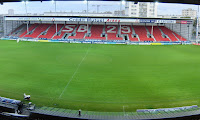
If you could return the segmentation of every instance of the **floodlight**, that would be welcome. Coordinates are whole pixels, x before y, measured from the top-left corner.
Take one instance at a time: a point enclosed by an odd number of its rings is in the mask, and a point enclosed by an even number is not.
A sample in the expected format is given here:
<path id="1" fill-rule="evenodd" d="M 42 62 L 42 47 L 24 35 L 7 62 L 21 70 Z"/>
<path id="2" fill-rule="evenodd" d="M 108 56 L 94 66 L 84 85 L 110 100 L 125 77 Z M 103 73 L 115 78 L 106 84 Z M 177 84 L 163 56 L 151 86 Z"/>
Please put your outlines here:
<path id="1" fill-rule="evenodd" d="M 23 0 L 22 3 L 23 4 L 28 4 L 28 0 Z"/>
<path id="2" fill-rule="evenodd" d="M 87 2 L 87 0 L 84 0 L 83 3 L 86 4 Z"/>
<path id="3" fill-rule="evenodd" d="M 160 3 L 157 1 L 156 0 L 155 5 L 158 5 Z"/>
<path id="4" fill-rule="evenodd" d="M 123 0 L 121 1 L 124 6 L 125 4 L 125 0 Z"/>

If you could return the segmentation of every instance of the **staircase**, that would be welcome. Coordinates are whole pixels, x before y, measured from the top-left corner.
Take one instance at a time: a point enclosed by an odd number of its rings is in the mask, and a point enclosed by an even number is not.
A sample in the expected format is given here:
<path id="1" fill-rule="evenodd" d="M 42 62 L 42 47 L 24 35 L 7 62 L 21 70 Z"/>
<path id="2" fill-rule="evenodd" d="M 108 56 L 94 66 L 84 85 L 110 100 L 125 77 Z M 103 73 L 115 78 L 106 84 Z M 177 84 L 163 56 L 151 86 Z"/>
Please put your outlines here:
<path id="1" fill-rule="evenodd" d="M 147 36 L 153 38 L 156 43 L 156 40 L 154 36 L 150 33 L 146 26 L 145 27 L 145 28 L 147 32 Z"/>
<path id="2" fill-rule="evenodd" d="M 58 32 L 53 35 L 51 39 L 52 39 L 59 34 L 61 34 L 62 29 L 66 26 L 64 25 L 63 25 Z"/>

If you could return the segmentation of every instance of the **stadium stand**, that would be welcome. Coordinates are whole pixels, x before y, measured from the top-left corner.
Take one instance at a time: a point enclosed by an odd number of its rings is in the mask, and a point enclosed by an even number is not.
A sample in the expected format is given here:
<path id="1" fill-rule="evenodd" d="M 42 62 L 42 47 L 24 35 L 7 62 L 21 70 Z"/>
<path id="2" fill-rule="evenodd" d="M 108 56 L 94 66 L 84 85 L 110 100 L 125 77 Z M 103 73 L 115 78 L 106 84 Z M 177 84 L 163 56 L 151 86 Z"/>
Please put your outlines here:
<path id="1" fill-rule="evenodd" d="M 16 31 L 15 29 L 9 36 L 15 37 L 19 37 L 20 35 L 26 31 L 26 26 L 27 25 L 23 24 L 17 28 L 16 27 Z"/>
<path id="2" fill-rule="evenodd" d="M 54 24 L 50 26 L 50 28 L 45 31 L 40 35 L 39 36 L 38 38 L 44 38 L 51 39 L 56 32 L 56 25 Z"/>
<path id="3" fill-rule="evenodd" d="M 154 26 L 153 29 L 153 34 L 157 42 L 158 41 L 171 41 L 167 38 L 164 38 L 159 28 L 160 27 Z M 152 26 L 147 26 L 147 28 L 151 33 L 152 29 Z"/>
<path id="4" fill-rule="evenodd" d="M 153 38 L 149 38 L 147 35 L 147 31 L 145 27 L 146 26 L 133 26 L 134 29 L 136 34 L 139 36 L 140 40 L 140 41 L 144 42 L 145 41 L 154 41 L 154 39 Z"/>
<path id="5" fill-rule="evenodd" d="M 85 37 L 85 39 L 93 39 L 106 40 L 106 37 L 102 37 L 102 34 L 105 33 L 104 28 L 104 26 L 102 25 L 92 25 L 91 29 L 91 33 L 90 31 L 91 35 Z"/>
<path id="6" fill-rule="evenodd" d="M 79 25 L 73 30 L 77 32 L 73 32 L 75 33 L 74 35 L 72 31 L 72 34 L 67 38 L 72 39 L 84 39 L 85 35 L 87 32 L 87 25 Z"/>
<path id="7" fill-rule="evenodd" d="M 31 32 L 31 31 L 35 29 L 33 28 L 35 28 L 39 25 L 37 24 L 31 24 L 29 28 L 29 32 Z M 23 30 L 24 32 L 18 37 L 24 37 L 27 33 L 28 35 L 27 31 L 27 28 L 23 28 L 25 29 Z"/>
<path id="8" fill-rule="evenodd" d="M 177 41 L 179 41 L 176 37 L 171 30 L 163 26 L 160 26 L 160 28 L 163 32 L 164 34 L 168 35 L 172 42 Z"/>
<path id="9" fill-rule="evenodd" d="M 12 36 L 16 36 L 16 34 L 18 34 L 25 26 L 25 24 L 23 24 L 18 27 L 8 35 Z"/>
<path id="10" fill-rule="evenodd" d="M 186 41 L 186 39 L 174 32 L 172 33 L 181 41 Z"/>
<path id="11" fill-rule="evenodd" d="M 125 37 L 124 35 L 129 35 L 127 36 L 128 40 L 133 41 L 134 41 L 138 42 L 139 40 L 137 37 L 137 35 L 133 29 L 134 28 L 130 25 L 125 25 L 121 26 L 121 34 Z"/>
<path id="12" fill-rule="evenodd" d="M 61 39 L 65 33 L 66 32 L 62 32 L 63 28 L 64 30 L 65 25 L 61 24 L 58 24 L 57 26 L 58 32 L 53 35 L 52 38 L 53 39 Z M 56 31 L 56 30 L 55 29 L 55 31 Z"/>
<path id="13" fill-rule="evenodd" d="M 24 36 L 24 37 L 37 38 L 38 38 L 39 35 L 46 30 L 47 30 L 47 28 L 51 25 L 47 24 L 39 24 L 35 30 L 33 30 L 35 31 L 31 33 Z"/>
<path id="14" fill-rule="evenodd" d="M 105 31 L 106 31 L 107 36 L 107 40 L 123 40 L 123 38 L 119 35 L 118 31 L 119 29 L 117 25 L 106 25 Z"/>
<path id="15" fill-rule="evenodd" d="M 160 42 L 163 41 L 167 42 L 186 41 L 186 39 L 164 26 L 154 26 L 153 29 L 153 35 L 151 35 L 152 30 L 152 26 L 131 25 L 121 25 L 121 27 L 117 25 L 89 25 L 88 28 L 88 33 L 87 30 L 87 25 L 79 24 L 81 25 L 75 24 L 58 24 L 57 27 L 57 34 L 56 31 L 56 25 L 54 24 L 38 24 L 37 23 L 29 25 L 29 32 L 28 34 L 26 29 L 27 29 L 25 24 L 22 25 L 15 29 L 14 31 L 10 33 L 10 36 L 14 36 L 24 38 L 29 38 L 50 39 L 79 39 L 108 40 L 128 40 L 134 42 L 156 41 Z"/>

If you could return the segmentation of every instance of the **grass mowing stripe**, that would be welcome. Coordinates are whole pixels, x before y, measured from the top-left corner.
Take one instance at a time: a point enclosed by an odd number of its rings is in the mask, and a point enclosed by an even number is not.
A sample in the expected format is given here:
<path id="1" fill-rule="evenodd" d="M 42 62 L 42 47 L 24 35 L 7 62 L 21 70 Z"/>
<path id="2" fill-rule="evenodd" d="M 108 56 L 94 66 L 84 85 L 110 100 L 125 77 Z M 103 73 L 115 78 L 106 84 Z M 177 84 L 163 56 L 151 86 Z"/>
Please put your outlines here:
<path id="1" fill-rule="evenodd" d="M 23 100 L 22 95 L 24 92 L 31 95 L 31 101 L 38 106 L 58 107 L 77 110 L 81 108 L 82 110 L 112 112 L 122 112 L 123 116 L 123 105 L 125 113 L 138 109 L 155 108 L 164 108 L 185 106 L 194 105 L 200 105 L 200 93 L 199 88 L 200 83 L 199 79 L 200 67 L 200 51 L 199 46 L 194 46 L 190 45 L 186 46 L 138 46 L 116 45 L 103 45 L 93 44 L 85 58 L 73 78 L 70 82 L 60 99 L 59 96 L 72 77 L 78 66 L 85 55 L 88 49 L 91 44 L 75 44 L 53 43 L 21 42 L 17 44 L 16 41 L 0 41 L 0 96 Z"/>
<path id="2" fill-rule="evenodd" d="M 83 57 L 76 70 L 67 84 L 63 90 L 59 97 L 59 100 L 61 98 L 63 94 L 66 90 L 68 86 L 73 79 L 77 72 L 80 67 L 80 66 L 85 59 L 88 53 L 89 49 L 90 49 L 92 44 L 91 44 L 87 50 L 84 57 Z"/>

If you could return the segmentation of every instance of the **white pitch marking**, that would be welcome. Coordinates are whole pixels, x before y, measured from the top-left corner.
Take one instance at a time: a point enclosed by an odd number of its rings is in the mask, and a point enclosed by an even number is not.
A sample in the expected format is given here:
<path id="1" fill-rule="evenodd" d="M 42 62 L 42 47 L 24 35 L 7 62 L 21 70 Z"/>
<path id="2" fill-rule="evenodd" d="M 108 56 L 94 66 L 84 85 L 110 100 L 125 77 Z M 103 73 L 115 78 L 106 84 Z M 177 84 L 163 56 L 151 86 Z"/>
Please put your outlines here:
<path id="1" fill-rule="evenodd" d="M 123 105 L 123 109 L 124 115 L 125 117 L 125 109 Z"/>
<path id="2" fill-rule="evenodd" d="M 91 46 L 91 44 L 87 51 L 84 57 L 83 57 L 76 70 L 69 81 L 60 95 L 59 98 L 60 99 L 67 88 L 70 83 L 73 79 L 77 72 L 80 67 L 80 66 L 85 59 Z"/>

